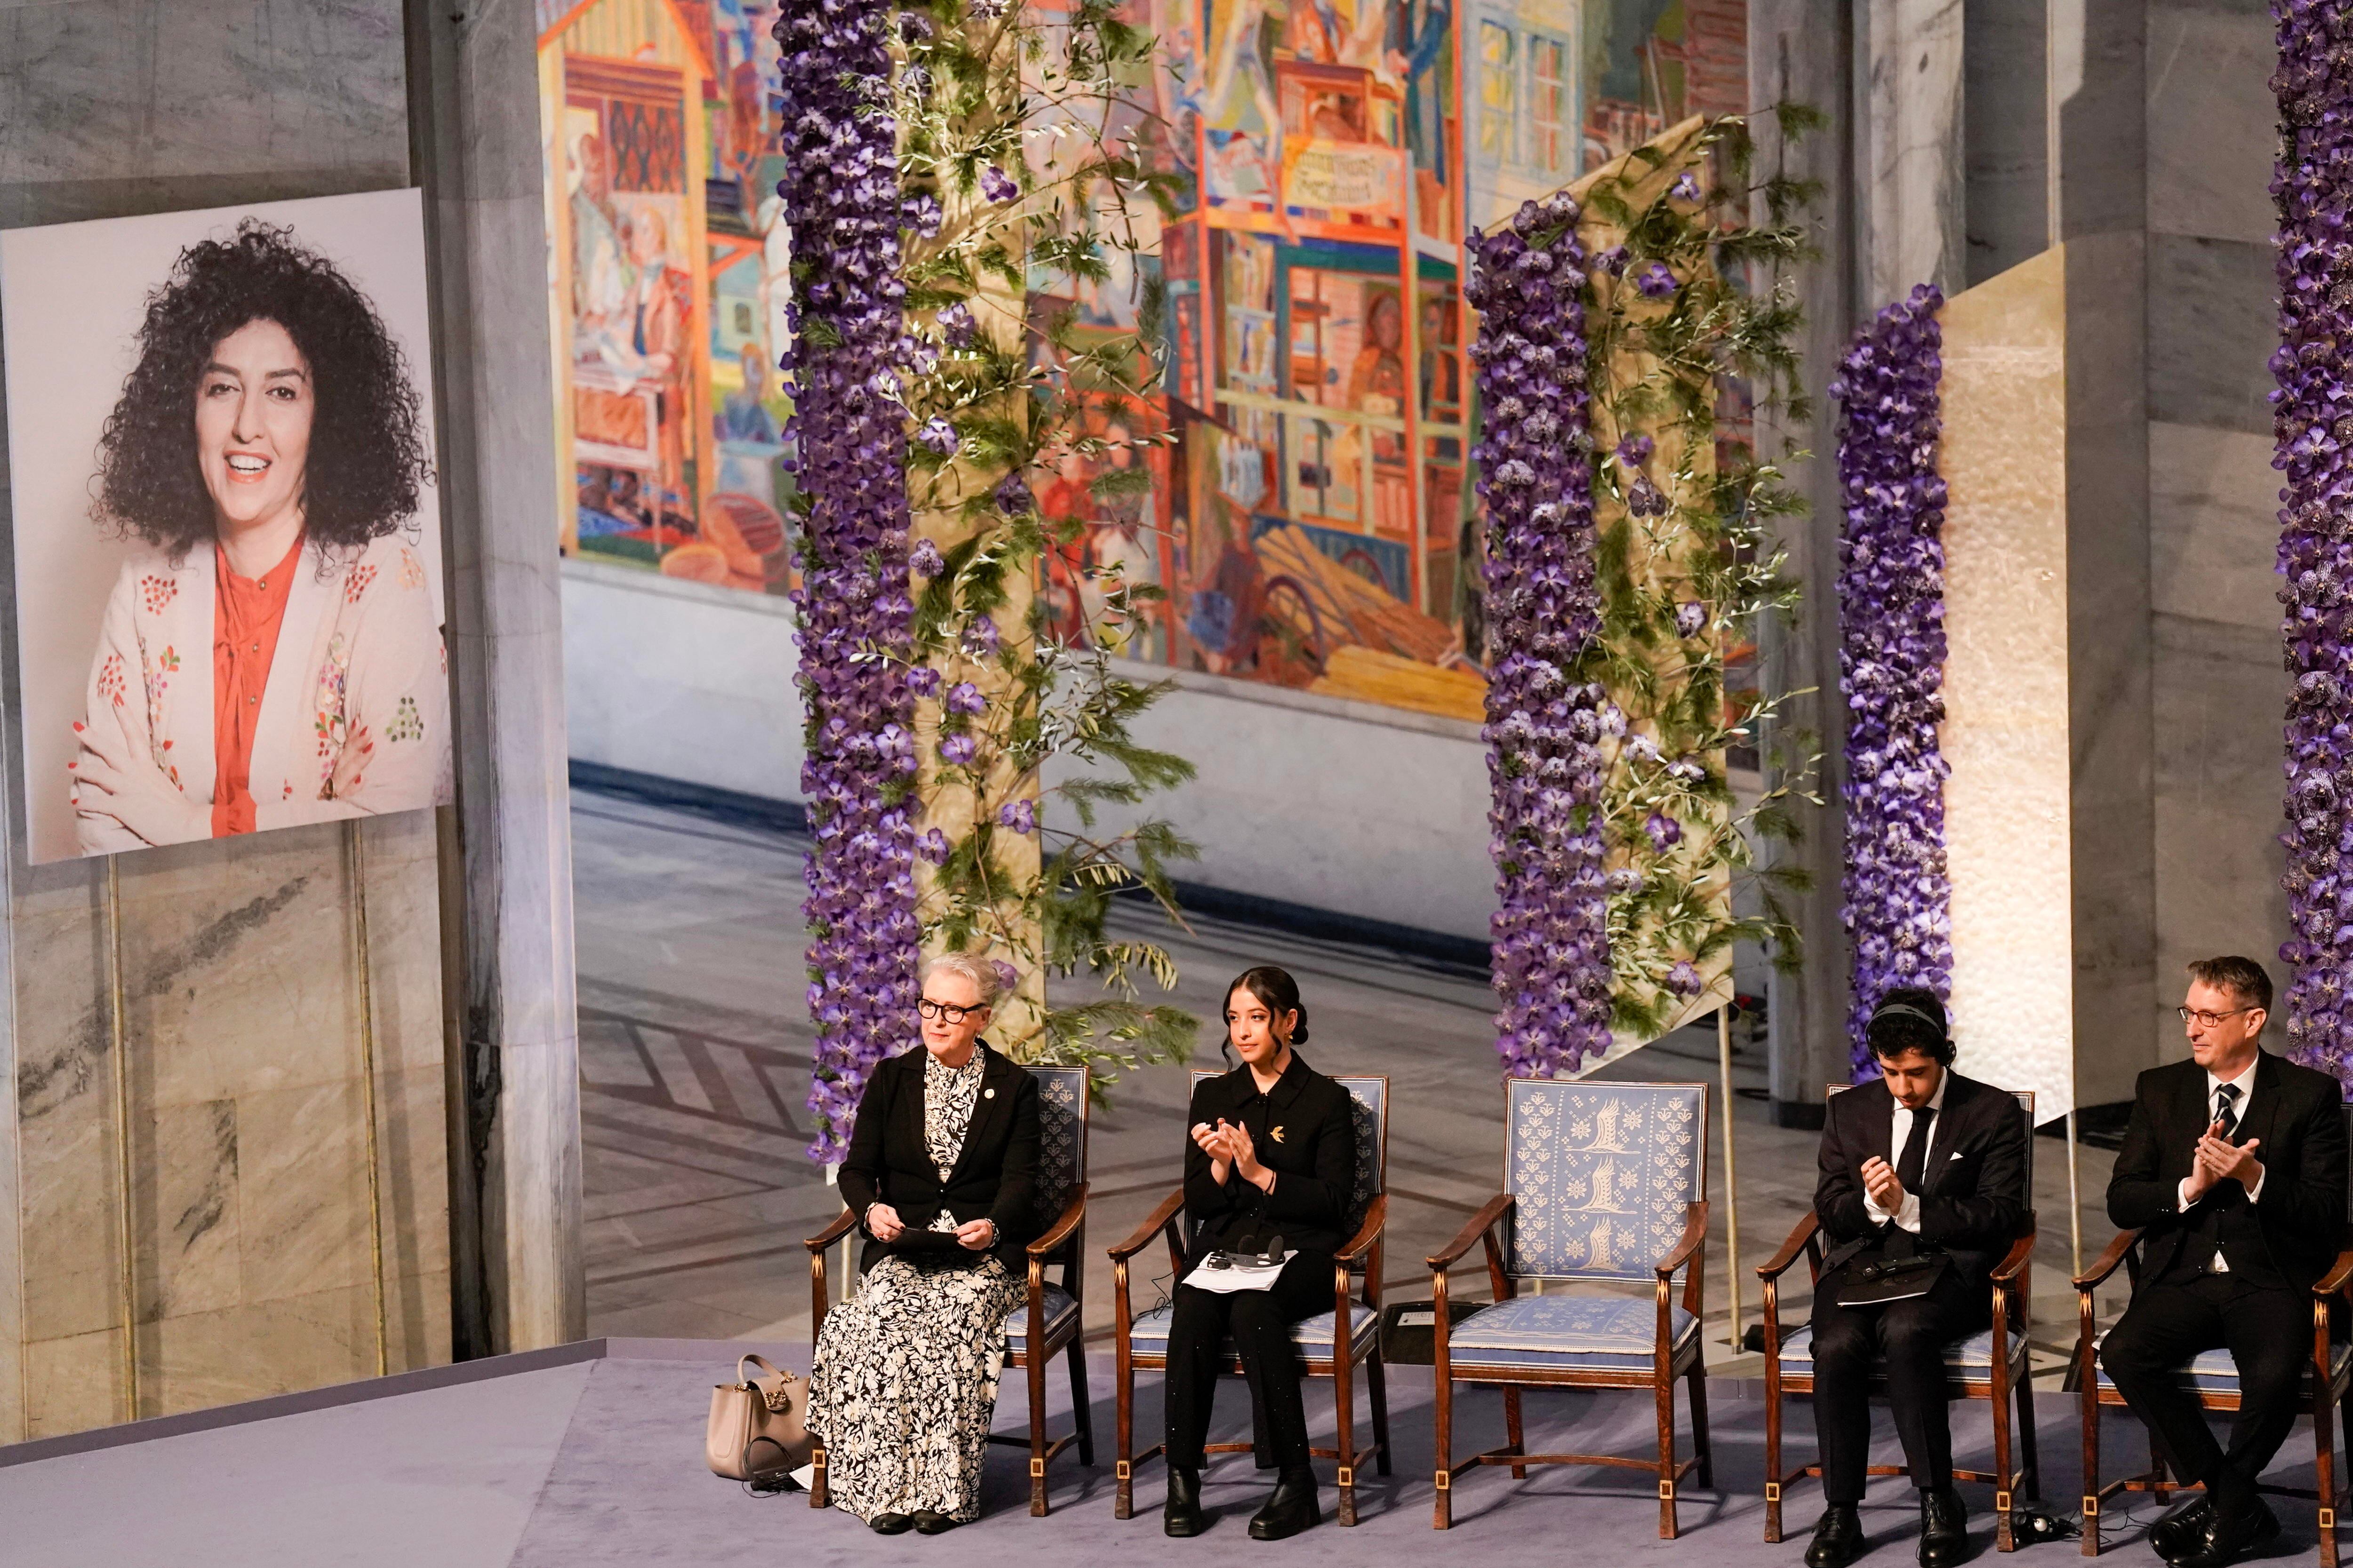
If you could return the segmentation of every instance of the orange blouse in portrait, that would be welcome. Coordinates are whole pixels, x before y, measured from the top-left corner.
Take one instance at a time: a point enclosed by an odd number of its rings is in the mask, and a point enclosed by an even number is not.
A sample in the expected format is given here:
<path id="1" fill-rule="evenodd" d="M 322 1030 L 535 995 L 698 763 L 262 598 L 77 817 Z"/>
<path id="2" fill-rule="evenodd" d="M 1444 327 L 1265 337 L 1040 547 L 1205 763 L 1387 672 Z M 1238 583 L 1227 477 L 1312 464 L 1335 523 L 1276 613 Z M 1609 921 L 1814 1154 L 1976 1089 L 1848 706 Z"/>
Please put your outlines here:
<path id="1" fill-rule="evenodd" d="M 293 580 L 301 558 L 303 540 L 299 534 L 290 551 L 259 580 L 240 577 L 231 570 L 226 552 L 216 546 L 215 689 L 215 751 L 216 766 L 212 807 L 212 831 L 216 837 L 256 831 L 256 804 L 249 792 L 252 752 L 259 711 Z"/>

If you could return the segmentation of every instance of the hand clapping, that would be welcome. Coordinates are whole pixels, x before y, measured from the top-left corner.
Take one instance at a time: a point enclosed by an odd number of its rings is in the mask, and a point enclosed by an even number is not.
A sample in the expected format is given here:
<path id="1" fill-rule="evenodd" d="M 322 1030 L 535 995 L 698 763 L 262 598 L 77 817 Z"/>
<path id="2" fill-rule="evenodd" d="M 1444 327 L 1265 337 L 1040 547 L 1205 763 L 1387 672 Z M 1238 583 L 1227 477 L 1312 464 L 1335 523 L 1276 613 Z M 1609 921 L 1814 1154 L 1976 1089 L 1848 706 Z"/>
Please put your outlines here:
<path id="1" fill-rule="evenodd" d="M 1206 1122 L 1197 1124 L 1189 1131 L 1194 1142 L 1219 1165 L 1226 1167 L 1263 1189 L 1271 1189 L 1273 1173 L 1256 1160 L 1254 1141 L 1246 1126 L 1227 1122 L 1221 1116 L 1214 1127 Z M 1219 1182 L 1225 1178 L 1222 1169 L 1216 1173 Z"/>
<path id="2" fill-rule="evenodd" d="M 2195 1147 L 2192 1173 L 2189 1178 L 2189 1197 L 2194 1203 L 2221 1180 L 2237 1180 L 2250 1193 L 2262 1182 L 2263 1168 L 2253 1153 L 2260 1146 L 2261 1139 L 2250 1139 L 2243 1144 L 2234 1144 L 2222 1137 L 2219 1121 L 2212 1123 Z"/>

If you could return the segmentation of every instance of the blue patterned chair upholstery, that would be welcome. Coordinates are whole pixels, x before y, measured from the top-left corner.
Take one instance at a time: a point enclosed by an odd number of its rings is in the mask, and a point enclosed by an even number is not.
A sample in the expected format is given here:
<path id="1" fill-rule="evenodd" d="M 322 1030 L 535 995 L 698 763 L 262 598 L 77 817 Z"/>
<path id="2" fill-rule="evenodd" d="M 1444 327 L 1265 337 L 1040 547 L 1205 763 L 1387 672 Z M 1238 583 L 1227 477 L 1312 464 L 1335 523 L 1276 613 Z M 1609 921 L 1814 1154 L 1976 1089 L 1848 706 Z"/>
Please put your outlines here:
<path id="1" fill-rule="evenodd" d="M 2031 1294 L 2031 1266 L 2037 1225 L 2032 1208 L 2034 1096 L 2031 1091 L 2013 1091 L 2027 1119 L 2027 1185 L 2030 1202 L 2010 1250 L 1992 1274 L 1992 1328 L 1945 1347 L 1948 1397 L 1987 1401 L 1991 1405 L 1995 1470 L 1990 1472 L 1955 1468 L 1954 1478 L 1995 1487 L 1998 1550 L 2014 1551 L 2013 1504 L 2016 1497 L 2037 1495 L 2039 1467 L 2027 1355 L 2026 1309 Z M 1783 1471 L 1781 1457 L 1785 1397 L 1815 1389 L 1810 1323 L 1785 1332 L 1779 1317 L 1778 1281 L 1801 1256 L 1808 1260 L 1810 1278 L 1818 1283 L 1825 1247 L 1818 1214 L 1808 1213 L 1775 1257 L 1757 1270 L 1763 1285 L 1764 1331 L 1767 1354 L 1766 1542 L 1782 1540 L 1781 1502 L 1786 1486 L 1803 1478 L 1820 1478 L 1819 1462 Z M 1872 1466 L 1869 1475 L 1906 1475 L 1905 1467 Z M 1826 1100 L 1852 1086 L 1834 1085 L 1826 1089 Z M 2013 1467 L 2013 1437 L 2020 1463 Z"/>
<path id="2" fill-rule="evenodd" d="M 1092 1407 L 1086 1375 L 1081 1309 L 1091 1075 L 1086 1067 L 1033 1066 L 1026 1069 L 1039 1081 L 1039 1147 L 1036 1213 L 1039 1234 L 1028 1247 L 1027 1298 L 1006 1321 L 1007 1366 L 1026 1370 L 1029 1414 L 1027 1433 L 990 1434 L 989 1441 L 1029 1449 L 1030 1512 L 1041 1517 L 1048 1513 L 1047 1472 L 1050 1462 L 1075 1444 L 1082 1465 L 1093 1466 Z M 1046 1431 L 1046 1368 L 1057 1352 L 1066 1352 L 1073 1398 L 1074 1431 L 1050 1440 Z M 813 1290 L 812 1342 L 821 1329 L 828 1300 L 823 1248 L 850 1233 L 856 1218 L 846 1210 L 819 1237 L 809 1238 Z M 821 1484 L 811 1489 L 811 1506 L 825 1507 L 826 1493 Z M 1059 1283 L 1047 1283 L 1046 1269 L 1060 1268 Z M 1031 1333 L 1037 1323 L 1044 1324 L 1042 1342 Z"/>
<path id="3" fill-rule="evenodd" d="M 1507 1466 L 1521 1479 L 1531 1463 L 1605 1465 L 1652 1469 L 1657 1477 L 1662 1539 L 1677 1534 L 1675 1484 L 1695 1467 L 1704 1485 L 1713 1483 L 1700 1334 L 1705 1231 L 1706 1088 L 1697 1084 L 1636 1084 L 1514 1079 L 1506 1081 L 1505 1184 L 1441 1253 L 1432 1256 L 1436 1412 L 1435 1528 L 1451 1527 L 1452 1480 L 1476 1466 Z M 1609 1455 L 1527 1455 L 1523 1436 L 1520 1395 L 1525 1388 L 1560 1386 L 1652 1391 L 1661 1441 L 1656 1460 Z M 1498 1386 L 1504 1394 L 1507 1445 L 1456 1462 L 1451 1455 L 1455 1384 Z M 1476 1246 L 1482 1246 L 1493 1301 L 1456 1327 L 1450 1309 L 1449 1273 Z M 1651 1300 L 1618 1295 L 1519 1295 L 1521 1280 L 1652 1285 Z M 1674 1384 L 1679 1378 L 1688 1385 L 1695 1458 L 1678 1462 L 1674 1449 Z"/>
<path id="4" fill-rule="evenodd" d="M 2094 1291 L 2124 1265 L 2137 1289 L 2138 1279 L 2137 1230 L 2119 1233 L 2090 1269 L 2073 1280 L 2078 1295 L 2079 1337 L 2070 1379 L 2079 1397 L 2084 1436 L 2083 1553 L 2095 1556 L 2102 1547 L 2098 1522 L 2103 1503 L 2120 1491 L 2154 1492 L 2161 1499 L 2177 1490 L 2195 1489 L 2197 1483 L 2168 1479 L 2165 1458 L 2154 1452 L 2147 1470 L 2104 1483 L 2100 1478 L 2102 1407 L 2124 1407 L 2125 1402 L 2097 1359 L 2105 1333 L 2096 1329 Z M 2348 1500 L 2348 1489 L 2339 1484 L 2332 1423 L 2342 1425 L 2348 1450 L 2353 1450 L 2353 1410 L 2348 1410 L 2348 1394 L 2353 1391 L 2353 1345 L 2332 1341 L 2328 1316 L 2332 1297 L 2353 1301 L 2353 1225 L 2348 1225 L 2336 1263 L 2314 1287 L 2313 1357 L 2304 1374 L 2302 1395 L 2314 1417 L 2316 1486 L 2312 1489 L 2263 1488 L 2316 1502 L 2322 1568 L 2335 1568 L 2339 1560 L 2337 1513 Z M 2182 1380 L 2208 1412 L 2236 1413 L 2241 1398 L 2237 1367 L 2227 1349 L 2202 1352 L 2182 1367 Z M 2353 1141 L 2353 1105 L 2343 1108 L 2349 1141 Z"/>
<path id="5" fill-rule="evenodd" d="M 1336 1447 L 1311 1450 L 1316 1457 L 1336 1458 L 1340 1524 L 1356 1523 L 1354 1489 L 1356 1467 L 1370 1454 L 1382 1476 L 1392 1471 L 1384 1369 L 1378 1352 L 1388 1081 L 1385 1077 L 1335 1076 L 1335 1080 L 1349 1093 L 1356 1120 L 1357 1161 L 1351 1213 L 1343 1227 L 1352 1237 L 1335 1255 L 1335 1310 L 1308 1318 L 1293 1327 L 1293 1340 L 1310 1376 L 1334 1379 L 1337 1416 Z M 1166 1301 L 1140 1313 L 1132 1309 L 1130 1262 L 1157 1237 L 1166 1240 L 1173 1281 L 1181 1272 L 1190 1226 L 1180 1228 L 1182 1188 L 1167 1196 L 1128 1240 L 1112 1249 L 1117 1377 L 1117 1454 L 1115 1518 L 1132 1518 L 1134 1467 L 1163 1452 L 1164 1444 L 1135 1451 L 1133 1426 L 1134 1383 L 1137 1369 L 1165 1369 L 1172 1305 Z M 1367 1384 L 1375 1442 L 1366 1449 L 1355 1443 L 1354 1374 L 1361 1364 Z M 1350 1324 L 1345 1355 L 1335 1348 L 1335 1327 L 1345 1311 Z M 1210 1453 L 1250 1451 L 1250 1443 L 1208 1444 Z M 1190 1077 L 1194 1086 L 1217 1074 L 1197 1069 Z M 1234 1354 L 1227 1370 L 1240 1376 L 1241 1361 Z"/>

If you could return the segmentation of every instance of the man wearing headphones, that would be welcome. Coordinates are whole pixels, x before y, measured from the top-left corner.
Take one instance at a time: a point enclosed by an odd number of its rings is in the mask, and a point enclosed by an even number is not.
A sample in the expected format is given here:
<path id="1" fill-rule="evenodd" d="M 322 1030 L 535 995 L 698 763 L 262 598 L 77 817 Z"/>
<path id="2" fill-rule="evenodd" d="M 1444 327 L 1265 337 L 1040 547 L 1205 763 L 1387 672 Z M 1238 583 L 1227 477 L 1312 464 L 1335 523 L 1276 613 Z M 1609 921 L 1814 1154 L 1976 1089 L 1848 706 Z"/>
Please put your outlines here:
<path id="1" fill-rule="evenodd" d="M 1949 1070 L 1955 1053 L 1942 1004 L 1926 988 L 1899 986 L 1880 999 L 1866 1030 L 1881 1077 L 1830 1100 L 1820 1148 L 1815 1207 L 1829 1245 L 1812 1310 L 1813 1401 L 1827 1507 L 1804 1557 L 1809 1568 L 1843 1568 L 1866 1550 L 1857 1508 L 1864 1492 L 1870 1438 L 1869 1392 L 1874 1370 L 1883 1370 L 1893 1415 L 1921 1501 L 1921 1568 L 1949 1568 L 1968 1555 L 1965 1507 L 1954 1488 L 1944 1348 L 1990 1325 L 1990 1274 L 2007 1251 L 2027 1206 L 2027 1120 L 2010 1093 Z"/>

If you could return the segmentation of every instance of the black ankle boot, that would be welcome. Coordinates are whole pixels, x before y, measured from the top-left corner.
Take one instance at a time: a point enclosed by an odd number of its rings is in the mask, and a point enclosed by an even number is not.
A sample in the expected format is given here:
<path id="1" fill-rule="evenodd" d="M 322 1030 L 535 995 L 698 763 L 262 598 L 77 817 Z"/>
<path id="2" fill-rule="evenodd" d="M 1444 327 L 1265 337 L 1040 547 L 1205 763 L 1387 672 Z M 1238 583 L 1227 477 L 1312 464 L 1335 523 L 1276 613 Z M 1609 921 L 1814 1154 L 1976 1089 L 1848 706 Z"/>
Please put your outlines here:
<path id="1" fill-rule="evenodd" d="M 1164 1532 L 1170 1537 L 1190 1537 L 1198 1535 L 1206 1529 L 1208 1520 L 1199 1505 L 1199 1476 L 1197 1468 L 1171 1464 L 1167 1468 L 1167 1482 L 1164 1518 Z"/>
<path id="2" fill-rule="evenodd" d="M 1274 1541 L 1287 1538 L 1322 1523 L 1316 1479 L 1311 1468 L 1285 1468 L 1271 1494 L 1251 1521 L 1248 1532 L 1253 1540 Z"/>

